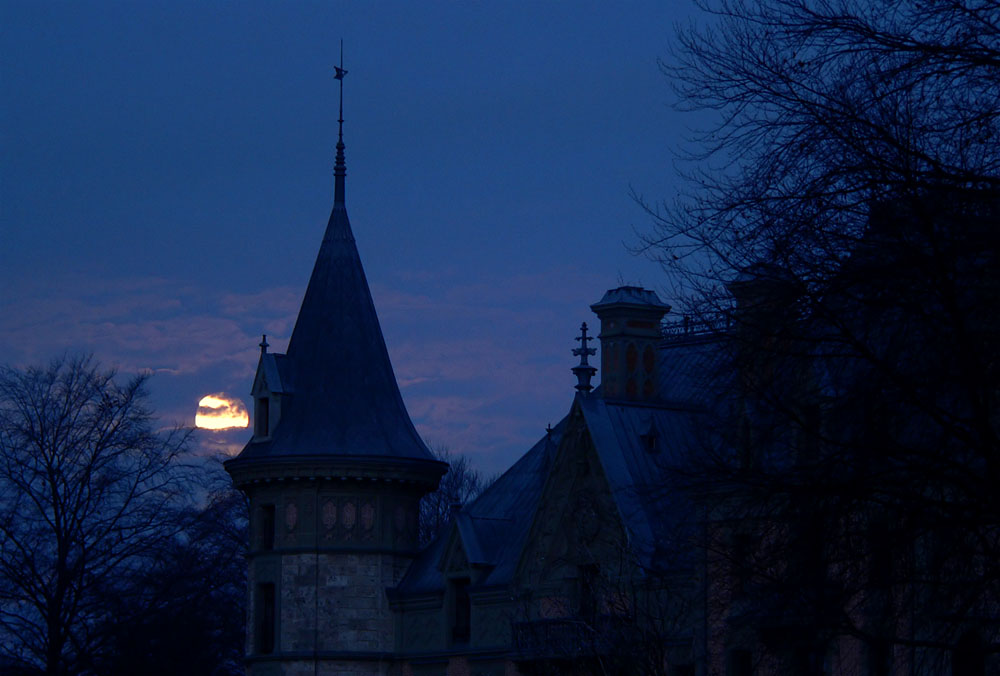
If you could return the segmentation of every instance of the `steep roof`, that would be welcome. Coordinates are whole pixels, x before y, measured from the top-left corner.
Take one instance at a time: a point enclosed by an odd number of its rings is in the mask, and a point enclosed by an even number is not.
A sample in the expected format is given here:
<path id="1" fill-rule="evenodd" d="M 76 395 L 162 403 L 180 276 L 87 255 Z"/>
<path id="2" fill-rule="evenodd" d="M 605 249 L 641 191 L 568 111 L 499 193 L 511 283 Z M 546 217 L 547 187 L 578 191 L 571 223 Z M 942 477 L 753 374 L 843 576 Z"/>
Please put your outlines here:
<path id="1" fill-rule="evenodd" d="M 281 418 L 270 440 L 250 442 L 241 454 L 240 459 L 294 455 L 377 456 L 426 460 L 433 458 L 415 430 L 401 398 L 344 204 L 339 202 L 333 208 L 289 345 L 284 363 L 293 395 L 282 406 Z"/>
<path id="2" fill-rule="evenodd" d="M 258 376 L 256 380 L 266 385 L 268 391 L 275 394 L 283 394 L 292 393 L 289 384 L 288 368 L 286 361 L 286 355 L 273 353 L 262 353 L 258 365 Z"/>
<path id="3" fill-rule="evenodd" d="M 684 462 L 687 453 L 699 450 L 705 413 L 711 406 L 709 391 L 720 359 L 719 342 L 712 336 L 673 336 L 660 345 L 660 390 L 666 396 L 660 403 L 606 401 L 599 390 L 576 396 L 574 406 L 578 406 L 601 463 L 622 522 L 628 530 L 632 547 L 648 566 L 674 567 L 685 564 L 684 554 L 692 549 L 679 546 L 678 540 L 690 536 L 685 530 L 696 526 L 688 501 L 670 487 L 671 469 Z M 470 562 L 491 568 L 480 586 L 510 584 L 526 542 L 556 450 L 568 425 L 568 415 L 480 496 L 457 513 L 455 524 L 429 545 L 413 563 L 395 592 L 403 596 L 438 591 L 444 588 L 444 579 L 438 567 L 450 540 L 451 532 L 456 529 Z"/>
<path id="4" fill-rule="evenodd" d="M 647 568 L 674 566 L 681 562 L 677 556 L 688 550 L 676 546 L 679 540 L 690 535 L 685 531 L 693 522 L 689 503 L 673 485 L 672 470 L 683 464 L 688 453 L 698 448 L 699 410 L 694 407 L 675 407 L 605 401 L 600 396 L 582 395 L 577 400 L 623 524 L 628 530 L 631 547 Z"/>
<path id="5" fill-rule="evenodd" d="M 279 459 L 291 456 L 329 459 L 346 458 L 433 462 L 439 466 L 417 433 L 404 406 L 390 361 L 344 203 L 346 167 L 344 156 L 342 107 L 337 148 L 334 204 L 285 357 L 280 360 L 261 359 L 263 367 L 281 371 L 270 376 L 280 381 L 284 392 L 279 420 L 270 437 L 250 441 L 232 465 L 260 459 Z M 338 69 L 339 81 L 346 72 Z"/>
<path id="6" fill-rule="evenodd" d="M 564 419 L 473 501 L 464 507 L 458 515 L 455 524 L 471 564 L 491 566 L 489 573 L 479 584 L 485 585 L 504 584 L 511 580 L 525 542 L 555 452 L 566 424 Z M 400 595 L 416 594 L 442 589 L 444 582 L 438 566 L 447 546 L 452 528 L 448 528 L 426 548 L 410 567 L 396 590 Z"/>

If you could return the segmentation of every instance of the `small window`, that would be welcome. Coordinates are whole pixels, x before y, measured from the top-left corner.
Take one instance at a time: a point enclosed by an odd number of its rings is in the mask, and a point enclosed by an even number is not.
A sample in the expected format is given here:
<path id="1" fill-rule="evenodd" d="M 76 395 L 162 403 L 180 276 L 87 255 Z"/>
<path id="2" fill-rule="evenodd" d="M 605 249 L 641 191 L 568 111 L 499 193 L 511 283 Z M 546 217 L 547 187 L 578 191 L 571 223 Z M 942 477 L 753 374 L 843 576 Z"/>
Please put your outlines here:
<path id="1" fill-rule="evenodd" d="M 651 423 L 646 433 L 639 436 L 643 447 L 648 453 L 657 453 L 659 450 L 658 436 L 655 426 Z"/>
<path id="2" fill-rule="evenodd" d="M 635 373 L 638 365 L 639 355 L 637 347 L 634 343 L 628 343 L 626 351 L 626 369 L 627 373 L 631 374 Z"/>
<path id="3" fill-rule="evenodd" d="M 753 672 L 752 653 L 748 650 L 740 649 L 730 650 L 727 671 L 728 676 L 752 676 Z"/>
<path id="4" fill-rule="evenodd" d="M 752 577 L 752 570 L 754 555 L 755 540 L 753 536 L 743 533 L 733 534 L 731 556 L 733 593 L 738 596 L 746 592 Z"/>
<path id="5" fill-rule="evenodd" d="M 261 437 L 265 437 L 269 435 L 269 399 L 266 397 L 257 398 L 257 403 L 255 413 L 255 435 Z"/>
<path id="6" fill-rule="evenodd" d="M 867 645 L 868 659 L 868 673 L 872 676 L 887 676 L 891 673 L 892 661 L 892 653 L 890 645 L 886 640 L 875 639 Z"/>
<path id="7" fill-rule="evenodd" d="M 262 583 L 257 585 L 256 610 L 256 646 L 258 654 L 270 654 L 274 652 L 275 644 L 275 587 L 273 583 Z"/>
<path id="8" fill-rule="evenodd" d="M 802 647 L 794 651 L 792 669 L 791 673 L 796 676 L 812 676 L 815 674 L 825 673 L 824 665 L 824 661 L 821 653 L 815 649 L 806 647 Z"/>
<path id="9" fill-rule="evenodd" d="M 470 580 L 466 578 L 453 580 L 453 604 L 452 639 L 454 643 L 468 643 L 471 633 L 471 601 L 469 593 Z"/>
<path id="10" fill-rule="evenodd" d="M 891 528 L 885 523 L 876 521 L 869 526 L 869 581 L 874 587 L 886 588 L 892 585 L 896 578 L 893 574 L 894 568 L 894 559 L 893 534 Z"/>
<path id="11" fill-rule="evenodd" d="M 959 639 L 952 651 L 952 676 L 985 676 L 986 670 L 986 652 L 981 637 L 976 631 L 970 630 Z"/>
<path id="12" fill-rule="evenodd" d="M 268 505 L 263 505 L 260 510 L 259 529 L 258 535 L 261 550 L 268 551 L 273 550 L 274 546 L 275 526 L 275 505 L 270 504 Z"/>
<path id="13" fill-rule="evenodd" d="M 599 570 L 597 565 L 589 564 L 578 567 L 578 610 L 580 618 L 586 620 L 594 620 L 598 614 L 599 578 Z"/>

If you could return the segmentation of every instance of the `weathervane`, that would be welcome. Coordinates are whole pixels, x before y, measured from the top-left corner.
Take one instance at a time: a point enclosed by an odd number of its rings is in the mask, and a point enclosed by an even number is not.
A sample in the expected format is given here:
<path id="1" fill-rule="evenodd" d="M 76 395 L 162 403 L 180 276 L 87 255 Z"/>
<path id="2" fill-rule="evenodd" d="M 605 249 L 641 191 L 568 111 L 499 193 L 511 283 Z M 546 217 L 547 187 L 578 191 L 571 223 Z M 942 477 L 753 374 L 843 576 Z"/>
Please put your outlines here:
<path id="1" fill-rule="evenodd" d="M 590 383 L 591 378 L 596 374 L 597 369 L 588 363 L 588 356 L 596 355 L 596 348 L 587 347 L 587 342 L 594 339 L 587 335 L 588 328 L 585 321 L 581 327 L 581 335 L 574 339 L 581 342 L 581 346 L 572 350 L 573 355 L 581 357 L 580 364 L 573 368 L 572 371 L 578 378 L 578 384 L 574 387 L 579 391 L 585 393 L 590 391 L 593 387 Z"/>
<path id="2" fill-rule="evenodd" d="M 344 182 L 345 184 L 346 167 L 344 153 L 345 146 L 343 142 L 343 81 L 348 71 L 343 68 L 343 40 L 341 40 L 340 61 L 340 65 L 335 67 L 335 79 L 339 81 L 340 85 L 340 94 L 338 124 L 338 141 L 336 147 L 335 178 L 335 204 L 344 205 Z"/>

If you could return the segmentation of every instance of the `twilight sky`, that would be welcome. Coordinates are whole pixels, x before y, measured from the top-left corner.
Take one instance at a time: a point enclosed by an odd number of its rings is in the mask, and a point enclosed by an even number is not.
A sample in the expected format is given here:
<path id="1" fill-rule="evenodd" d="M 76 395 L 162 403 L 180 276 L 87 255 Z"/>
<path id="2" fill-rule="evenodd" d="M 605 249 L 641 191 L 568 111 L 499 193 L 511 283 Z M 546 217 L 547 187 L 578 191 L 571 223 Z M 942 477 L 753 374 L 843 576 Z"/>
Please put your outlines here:
<path id="1" fill-rule="evenodd" d="M 126 372 L 150 368 L 153 401 L 165 424 L 193 425 L 198 400 L 209 393 L 225 393 L 247 401 L 262 332 L 276 351 L 284 352 L 332 204 L 337 91 L 332 69 L 344 38 L 347 206 L 401 391 L 415 424 L 429 445 L 467 454 L 487 473 L 503 469 L 568 411 L 573 395 L 573 339 L 582 320 L 597 324 L 588 306 L 621 281 L 655 288 L 670 303 L 659 267 L 625 249 L 649 220 L 629 196 L 630 187 L 652 199 L 668 198 L 678 189 L 672 153 L 690 121 L 672 110 L 673 97 L 656 61 L 667 56 L 675 22 L 685 20 L 690 6 L 654 0 L 618 3 L 202 2 L 4 2 L 0 3 L 0 157 L 0 351 L 8 364 L 40 363 L 65 352 L 89 351 Z M 198 432 L 201 444 L 219 448 L 241 447 L 249 432 Z"/>

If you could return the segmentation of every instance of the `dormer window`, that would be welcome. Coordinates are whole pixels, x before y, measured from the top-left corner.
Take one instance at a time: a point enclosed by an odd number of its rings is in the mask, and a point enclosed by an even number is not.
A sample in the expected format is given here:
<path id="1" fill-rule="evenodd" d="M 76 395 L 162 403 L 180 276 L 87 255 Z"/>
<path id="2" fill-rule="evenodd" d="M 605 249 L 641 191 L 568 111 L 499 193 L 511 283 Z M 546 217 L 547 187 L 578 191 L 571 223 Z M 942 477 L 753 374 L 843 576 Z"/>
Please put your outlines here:
<path id="1" fill-rule="evenodd" d="M 597 564 L 586 564 L 578 567 L 578 612 L 581 619 L 590 622 L 594 621 L 598 612 L 598 594 L 599 570 Z"/>
<path id="2" fill-rule="evenodd" d="M 468 643 L 471 635 L 471 601 L 469 593 L 470 578 L 458 578 L 451 581 L 453 597 L 451 632 L 452 642 L 456 644 Z"/>
<path id="3" fill-rule="evenodd" d="M 256 604 L 256 621 L 255 634 L 256 652 L 260 654 L 270 654 L 274 652 L 275 644 L 275 585 L 271 583 L 261 583 L 257 585 Z"/>
<path id="4" fill-rule="evenodd" d="M 639 435 L 643 447 L 647 453 L 657 453 L 659 450 L 659 442 L 657 432 L 655 425 L 651 422 L 647 432 Z"/>
<path id="5" fill-rule="evenodd" d="M 255 435 L 259 437 L 265 437 L 269 436 L 269 419 L 270 415 L 269 408 L 269 398 L 265 397 L 258 397 L 256 403 L 254 420 L 255 424 Z"/>

